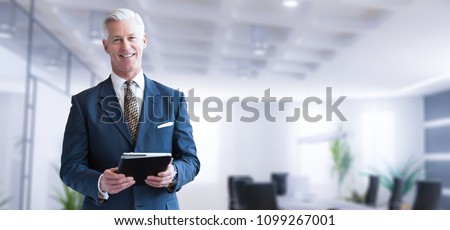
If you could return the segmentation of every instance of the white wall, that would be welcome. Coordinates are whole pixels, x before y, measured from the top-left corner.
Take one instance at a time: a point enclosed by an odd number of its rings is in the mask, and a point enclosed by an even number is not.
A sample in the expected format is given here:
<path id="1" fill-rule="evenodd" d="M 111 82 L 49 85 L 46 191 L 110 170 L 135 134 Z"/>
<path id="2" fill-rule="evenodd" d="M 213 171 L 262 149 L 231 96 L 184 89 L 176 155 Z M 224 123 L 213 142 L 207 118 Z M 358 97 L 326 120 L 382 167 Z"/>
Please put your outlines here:
<path id="1" fill-rule="evenodd" d="M 37 99 L 36 108 L 35 140 L 32 170 L 31 201 L 30 209 L 61 209 L 60 205 L 55 201 L 56 190 L 62 191 L 62 183 L 59 177 L 60 158 L 62 149 L 62 143 L 65 126 L 71 105 L 69 97 L 63 95 L 51 88 L 41 83 L 38 83 Z"/>
<path id="2" fill-rule="evenodd" d="M 354 152 L 358 154 L 358 158 L 356 162 L 356 172 L 367 172 L 370 166 L 386 172 L 387 163 L 394 167 L 403 165 L 409 158 L 420 159 L 424 159 L 423 114 L 423 102 L 421 97 L 408 97 L 406 98 L 393 98 L 366 100 L 357 100 L 351 101 L 345 106 L 345 110 L 348 115 L 349 122 L 347 128 L 350 135 L 350 139 Z M 387 203 L 390 194 L 384 188 L 380 188 L 379 202 L 383 203 Z M 362 191 L 366 188 L 367 182 L 361 175 L 356 182 Z M 414 192 L 410 192 L 405 200 L 411 203 Z"/>
<path id="3" fill-rule="evenodd" d="M 23 119 L 24 95 L 20 93 L 0 92 L 0 108 L 2 108 L 2 112 L 0 114 L 0 156 L 1 157 L 0 164 L 0 200 L 8 197 L 11 199 L 5 208 L 14 209 L 19 209 L 19 187 L 21 179 L 20 176 L 21 156 L 22 150 L 21 139 L 23 131 Z"/>
<path id="4" fill-rule="evenodd" d="M 11 199 L 4 208 L 13 209 L 19 209 L 19 200 L 21 176 L 22 150 L 21 140 L 23 134 L 24 94 L 25 89 L 24 80 L 26 68 L 25 63 L 20 54 L 21 51 L 13 52 L 0 45 L 0 74 L 0 109 L 1 107 L 0 119 L 0 200 L 6 197 Z"/>

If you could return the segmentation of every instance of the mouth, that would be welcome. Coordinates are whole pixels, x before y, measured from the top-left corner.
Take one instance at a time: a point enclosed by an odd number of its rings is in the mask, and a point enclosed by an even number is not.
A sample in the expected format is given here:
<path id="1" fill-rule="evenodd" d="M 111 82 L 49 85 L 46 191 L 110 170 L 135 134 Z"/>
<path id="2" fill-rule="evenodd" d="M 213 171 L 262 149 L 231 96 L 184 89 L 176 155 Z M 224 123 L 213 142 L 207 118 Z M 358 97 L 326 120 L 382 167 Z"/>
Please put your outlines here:
<path id="1" fill-rule="evenodd" d="M 126 54 L 118 55 L 122 58 L 130 58 L 136 55 L 134 54 L 136 53 L 129 53 L 131 54 Z"/>

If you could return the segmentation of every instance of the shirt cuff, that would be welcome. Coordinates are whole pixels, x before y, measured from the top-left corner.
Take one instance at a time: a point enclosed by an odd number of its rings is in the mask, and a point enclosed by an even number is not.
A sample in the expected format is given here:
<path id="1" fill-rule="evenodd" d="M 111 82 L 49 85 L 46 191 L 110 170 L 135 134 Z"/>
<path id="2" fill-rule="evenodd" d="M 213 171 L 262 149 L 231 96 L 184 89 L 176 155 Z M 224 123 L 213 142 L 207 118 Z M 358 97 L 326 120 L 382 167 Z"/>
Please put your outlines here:
<path id="1" fill-rule="evenodd" d="M 100 183 L 101 179 L 103 176 L 103 174 L 101 174 L 98 180 L 98 198 L 103 200 L 107 200 L 109 198 L 109 194 L 106 192 L 101 191 L 100 187 Z"/>
<path id="2" fill-rule="evenodd" d="M 167 187 L 168 192 L 172 193 L 175 190 L 177 182 L 178 182 L 178 170 L 176 165 L 172 163 L 172 164 L 174 168 L 175 174 L 171 182 Z"/>

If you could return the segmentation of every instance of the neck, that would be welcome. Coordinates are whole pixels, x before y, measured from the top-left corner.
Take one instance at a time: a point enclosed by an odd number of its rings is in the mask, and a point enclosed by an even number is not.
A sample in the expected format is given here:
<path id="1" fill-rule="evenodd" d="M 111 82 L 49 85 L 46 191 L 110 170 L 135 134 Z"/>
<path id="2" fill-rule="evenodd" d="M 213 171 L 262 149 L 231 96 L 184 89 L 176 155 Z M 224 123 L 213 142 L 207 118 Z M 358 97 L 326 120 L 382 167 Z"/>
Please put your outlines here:
<path id="1" fill-rule="evenodd" d="M 123 79 L 127 81 L 130 80 L 134 79 L 141 71 L 139 69 L 138 71 L 132 72 L 119 72 L 113 71 L 116 75 Z"/>

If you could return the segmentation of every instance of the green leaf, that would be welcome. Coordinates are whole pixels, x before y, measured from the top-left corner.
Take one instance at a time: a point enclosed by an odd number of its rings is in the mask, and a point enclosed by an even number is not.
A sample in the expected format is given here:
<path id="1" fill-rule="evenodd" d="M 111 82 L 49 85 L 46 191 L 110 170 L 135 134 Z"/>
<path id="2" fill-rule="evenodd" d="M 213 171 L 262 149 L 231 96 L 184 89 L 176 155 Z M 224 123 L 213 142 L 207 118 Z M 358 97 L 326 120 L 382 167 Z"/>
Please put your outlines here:
<path id="1" fill-rule="evenodd" d="M 84 196 L 67 186 L 63 184 L 63 188 L 62 191 L 58 189 L 54 189 L 55 191 L 55 196 L 51 197 L 56 200 L 61 205 L 64 210 L 80 210 L 82 207 Z M 58 173 L 60 171 L 59 170 L 56 166 L 55 169 Z"/>
<path id="2" fill-rule="evenodd" d="M 6 198 L 4 198 L 0 200 L 0 208 L 4 207 L 10 200 L 10 198 L 8 197 Z"/>
<path id="3" fill-rule="evenodd" d="M 333 140 L 330 144 L 330 150 L 333 163 L 333 165 L 331 169 L 331 175 L 336 174 L 339 184 L 341 184 L 344 182 L 345 178 L 349 172 L 354 159 L 351 153 L 350 148 L 346 140 L 338 138 L 338 139 Z"/>
<path id="4" fill-rule="evenodd" d="M 397 167 L 393 167 L 392 165 L 387 162 L 385 162 L 387 170 L 386 174 L 381 171 L 382 170 L 372 168 L 371 170 L 372 174 L 377 174 L 380 178 L 380 184 L 384 187 L 389 191 L 392 192 L 393 188 L 393 182 L 395 177 L 402 179 L 404 184 L 402 194 L 403 196 L 409 193 L 413 189 L 415 185 L 417 180 L 423 175 L 424 170 L 424 166 L 423 161 L 418 161 L 413 158 L 409 158 L 403 165 Z"/>
<path id="5" fill-rule="evenodd" d="M 424 170 L 424 165 L 418 165 L 405 177 L 403 193 L 401 194 L 405 195 L 410 192 L 413 188 L 416 182 L 422 174 Z"/>

